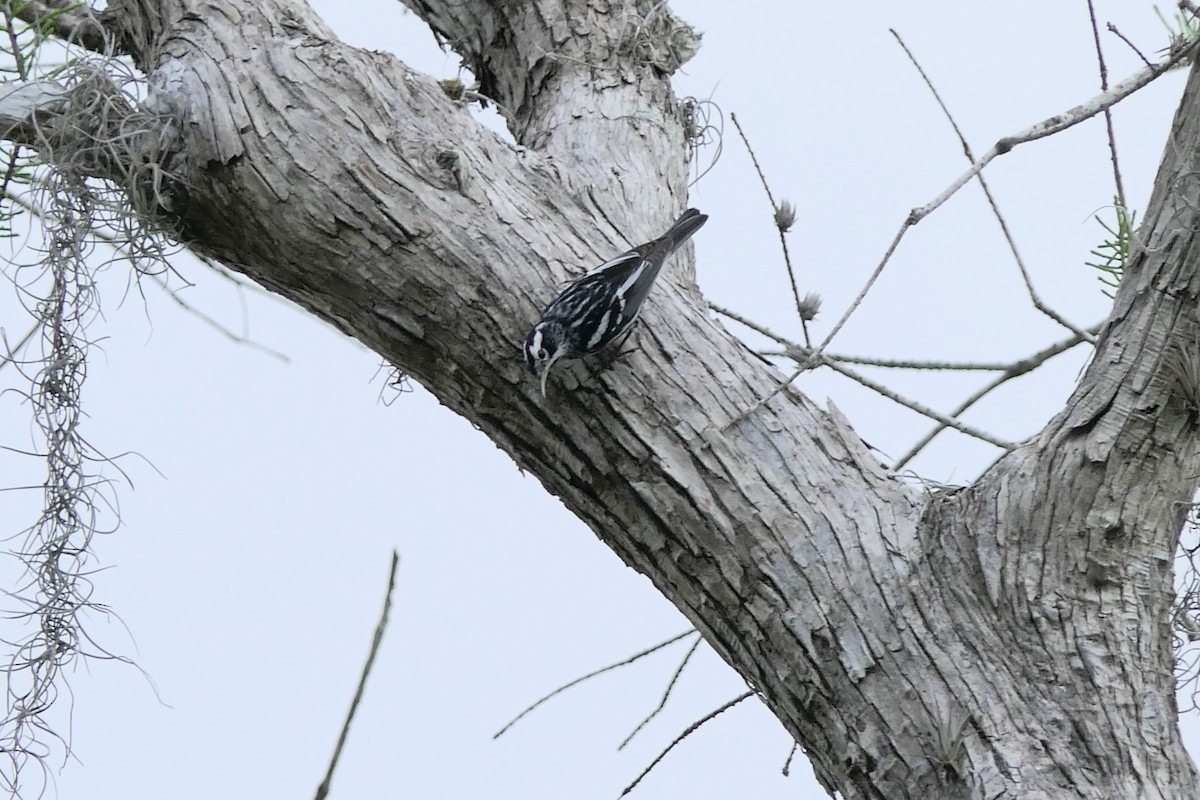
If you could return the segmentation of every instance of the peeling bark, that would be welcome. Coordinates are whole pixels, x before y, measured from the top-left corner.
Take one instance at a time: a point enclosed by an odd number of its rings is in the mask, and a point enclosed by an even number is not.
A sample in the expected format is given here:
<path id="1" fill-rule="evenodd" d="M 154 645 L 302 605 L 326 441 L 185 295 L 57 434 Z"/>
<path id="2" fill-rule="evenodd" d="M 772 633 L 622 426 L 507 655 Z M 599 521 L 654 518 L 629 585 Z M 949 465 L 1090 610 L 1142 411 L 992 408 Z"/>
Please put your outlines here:
<path id="1" fill-rule="evenodd" d="M 970 487 L 928 495 L 906 485 L 878 464 L 841 415 L 789 390 L 729 430 L 725 425 L 774 387 L 777 376 L 707 315 L 687 267 L 669 267 L 635 335 L 636 351 L 602 372 L 584 361 L 555 370 L 548 402 L 524 372 L 519 349 L 529 324 L 564 279 L 661 230 L 684 204 L 687 123 L 669 84 L 670 74 L 695 51 L 699 37 L 660 3 L 605 0 L 411 0 L 408 5 L 469 63 L 508 120 L 516 146 L 485 130 L 434 81 L 387 54 L 363 52 L 340 43 L 302 3 L 128 0 L 111 2 L 102 23 L 149 77 L 148 109 L 171 120 L 169 153 L 160 159 L 178 181 L 174 207 L 160 209 L 189 247 L 230 265 L 373 348 L 477 426 L 585 521 L 626 563 L 647 575 L 758 693 L 810 756 L 821 784 L 847 798 L 1198 798 L 1196 771 L 1180 743 L 1173 690 L 1169 621 L 1172 554 L 1199 468 L 1195 414 L 1160 367 L 1171 346 L 1197 338 L 1196 175 L 1200 173 L 1200 77 L 1192 72 L 1135 255 L 1090 366 L 1066 407 L 1037 438 L 1004 458 Z M 22 107 L 0 104 L 0 115 L 19 122 Z"/>

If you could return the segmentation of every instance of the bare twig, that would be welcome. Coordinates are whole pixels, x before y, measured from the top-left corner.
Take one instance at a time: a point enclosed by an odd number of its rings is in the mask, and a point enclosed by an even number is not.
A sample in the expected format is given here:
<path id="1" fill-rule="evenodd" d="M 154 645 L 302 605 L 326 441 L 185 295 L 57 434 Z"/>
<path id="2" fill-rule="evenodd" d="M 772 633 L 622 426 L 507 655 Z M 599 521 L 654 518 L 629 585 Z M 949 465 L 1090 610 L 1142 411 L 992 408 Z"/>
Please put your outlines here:
<path id="1" fill-rule="evenodd" d="M 925 205 L 912 209 L 909 219 L 912 224 L 920 221 L 939 208 L 996 158 L 1009 152 L 1019 145 L 1051 136 L 1074 126 L 1115 105 L 1167 72 L 1176 64 L 1189 56 L 1194 48 L 1190 45 L 1175 49 L 1164 59 L 1139 71 L 1106 92 L 1101 93 L 1085 103 L 1053 116 L 1023 130 L 1001 138 L 977 161 L 936 197 Z"/>
<path id="2" fill-rule="evenodd" d="M 731 112 L 730 118 L 739 134 L 750 156 L 765 192 L 772 207 L 772 214 L 777 206 L 762 169 L 758 162 L 755 154 L 741 126 L 736 117 L 736 114 Z"/>
<path id="3" fill-rule="evenodd" d="M 541 698 L 523 710 L 493 735 L 493 739 L 499 738 L 519 721 L 540 706 L 559 694 L 587 680 L 607 672 L 633 663 L 640 659 L 695 633 L 695 629 L 691 629 L 637 653 L 621 661 L 604 667 L 575 679 L 559 687 Z"/>
<path id="4" fill-rule="evenodd" d="M 815 358 L 811 363 L 807 362 L 801 364 L 783 380 L 778 383 L 772 390 L 752 405 L 736 415 L 723 426 L 721 430 L 730 430 L 763 407 L 772 399 L 787 388 L 805 371 L 812 368 L 816 362 Z"/>
<path id="5" fill-rule="evenodd" d="M 890 359 L 834 353 L 826 353 L 824 357 L 837 362 L 884 368 L 917 370 L 922 371 L 986 371 L 1001 372 L 1010 368 L 1013 363 L 989 362 L 953 362 L 947 361 Z M 739 323 L 767 337 L 784 346 L 786 350 L 779 352 L 769 352 L 759 351 L 761 355 L 791 357 L 787 351 L 799 348 L 798 344 L 774 332 L 770 329 L 718 304 L 709 302 L 708 306 L 714 311 Z"/>
<path id="6" fill-rule="evenodd" d="M 290 363 L 290 357 L 264 344 L 254 341 L 244 334 L 239 334 L 188 303 L 158 275 L 152 272 L 140 271 L 139 276 L 148 277 L 181 308 L 218 332 L 230 341 L 247 346 L 286 363 Z M 245 327 L 246 309 L 242 292 L 251 291 L 278 301 L 282 299 L 251 282 L 239 279 L 236 275 L 216 262 L 201 255 L 200 260 L 218 275 L 234 284 L 238 291 L 243 310 L 243 327 Z M 4 198 L 41 219 L 46 219 L 46 211 L 26 197 L 12 192 L 5 192 Z M 126 246 L 119 242 L 116 236 L 104 230 L 94 230 L 93 234 L 113 248 L 115 252 L 131 260 L 132 256 Z M 7 362 L 8 358 L 0 358 L 0 370 Z M 19 344 L 12 352 L 21 349 Z"/>
<path id="7" fill-rule="evenodd" d="M 1104 116 L 1116 191 L 1118 201 L 1123 208 L 1127 208 L 1126 199 L 1120 167 L 1112 113 L 1111 109 L 1104 109 Z M 1108 91 L 1108 78 L 1107 67 L 1100 38 L 1093 0 L 1087 0 L 1090 22 L 1096 51 L 1101 91 Z"/>
<path id="8" fill-rule="evenodd" d="M 390 613 L 399 559 L 398 551 L 393 550 L 387 586 L 382 612 L 376 627 L 370 649 L 358 684 L 326 774 L 315 795 L 316 800 L 324 800 L 328 795 L 333 774 L 348 736 L 349 729 L 363 695 L 366 683 L 380 646 Z"/>
<path id="9" fill-rule="evenodd" d="M 218 332 L 230 341 L 255 349 L 284 363 L 290 363 L 290 357 L 283 353 L 242 335 L 236 333 L 208 315 L 188 303 L 158 275 L 147 272 L 143 277 L 148 277 L 175 303 L 181 308 Z"/>
<path id="10" fill-rule="evenodd" d="M 951 413 L 951 418 L 962 414 L 977 402 L 1004 383 L 1031 371 L 1049 359 L 1074 347 L 1084 341 L 1080 336 L 1073 335 L 1011 365 L 1007 370 L 973 394 Z M 932 430 L 899 459 L 893 467 L 896 471 L 900 470 L 940 433 L 945 430 L 945 426 L 939 425 Z M 1090 327 L 1087 332 L 1093 336 L 1100 328 L 1100 324 Z"/>
<path id="11" fill-rule="evenodd" d="M 240 290 L 252 293 L 272 300 L 277 303 L 288 304 L 288 301 L 284 300 L 281 295 L 271 292 L 254 282 L 235 273 L 220 263 L 206 256 L 194 254 L 197 259 L 224 279 L 232 283 Z"/>
<path id="12" fill-rule="evenodd" d="M 1151 63 L 1146 57 L 1139 48 L 1134 45 L 1113 23 L 1109 22 L 1106 27 L 1109 32 L 1115 35 L 1133 51 L 1144 64 L 1151 67 Z"/>
<path id="13" fill-rule="evenodd" d="M 833 353 L 826 353 L 824 357 L 834 362 L 887 369 L 898 369 L 916 371 L 932 371 L 1001 372 L 1009 365 L 998 362 L 961 362 L 918 359 L 912 360 L 861 356 Z M 756 350 L 761 356 L 791 358 L 787 350 Z"/>
<path id="14" fill-rule="evenodd" d="M 619 797 L 623 797 L 629 794 L 665 757 L 672 749 L 704 724 L 738 704 L 754 695 L 754 691 L 747 691 L 696 721 L 671 742 L 636 779 L 623 790 Z"/>
<path id="15" fill-rule="evenodd" d="M 0 328 L 0 338 L 4 343 L 4 352 L 0 354 L 0 370 L 16 359 L 18 354 L 38 332 L 41 327 L 41 323 L 35 323 L 24 335 L 15 347 L 9 347 L 2 328 Z"/>
<path id="16" fill-rule="evenodd" d="M 774 389 L 750 407 L 740 413 L 723 426 L 726 431 L 763 407 L 772 399 L 783 391 L 801 374 L 816 365 L 824 350 L 841 329 L 862 302 L 881 274 L 908 228 L 916 223 L 907 218 L 889 246 L 887 250 L 861 290 L 809 359 L 800 365 L 785 380 L 780 382 Z"/>
<path id="17" fill-rule="evenodd" d="M 1000 227 L 1010 251 L 1018 267 L 1031 302 L 1036 309 L 1075 334 L 1090 340 L 1081 329 L 1044 303 L 1034 287 L 1031 277 L 1005 219 L 991 190 L 982 174 L 976 174 L 976 178 Z M 890 31 L 917 71 L 947 119 L 959 141 L 965 156 L 970 163 L 975 161 L 972 150 L 962 131 L 929 77 L 899 34 L 894 29 Z"/>
<path id="18" fill-rule="evenodd" d="M 730 118 L 749 154 L 772 209 L 772 216 L 779 237 L 789 281 L 804 335 L 806 344 L 810 344 L 808 337 L 807 322 L 802 300 L 795 275 L 786 238 L 786 228 L 778 223 L 778 216 L 781 206 L 776 202 L 754 151 L 735 114 L 731 112 Z"/>
<path id="19" fill-rule="evenodd" d="M 29 77 L 29 68 L 18 36 L 18 32 L 14 22 L 12 3 L 5 3 L 3 11 L 11 52 L 18 78 L 22 81 L 27 81 Z"/>
<path id="20" fill-rule="evenodd" d="M 755 322 L 715 304 L 709 304 L 712 309 L 742 324 L 782 345 L 786 356 L 803 364 L 805 369 L 815 366 L 826 366 L 895 402 L 939 422 L 939 426 L 916 447 L 897 463 L 894 469 L 898 470 L 935 436 L 948 427 L 1008 450 L 1013 449 L 1013 444 L 996 438 L 955 418 L 988 393 L 1009 380 L 1029 372 L 1051 358 L 1083 342 L 1079 335 L 1073 335 L 1023 359 L 1005 364 L 962 364 L 930 362 L 910 362 L 926 369 L 998 371 L 1003 373 L 978 392 L 956 411 L 945 415 L 895 392 L 838 363 L 833 355 L 817 354 Z M 863 359 L 870 366 L 900 366 L 906 362 L 870 364 L 870 360 Z M 1097 325 L 1084 332 L 1092 339 L 1101 326 Z M 847 357 L 836 357 L 844 361 Z"/>
<path id="21" fill-rule="evenodd" d="M 790 385 L 800 374 L 809 369 L 859 306 L 890 260 L 907 230 L 921 222 L 944 204 L 994 160 L 1022 144 L 1048 137 L 1070 128 L 1104 111 L 1155 80 L 1191 54 L 1196 44 L 1190 43 L 1173 48 L 1165 59 L 1139 71 L 1124 81 L 1078 106 L 1048 118 L 1030 127 L 999 139 L 985 154 L 929 203 L 912 209 L 906 217 L 880 261 L 862 289 L 807 362 L 803 364 L 765 396 L 725 424 L 722 429 L 728 430 L 761 408 Z M 1035 298 L 1035 307 L 1078 335 L 1086 333 L 1058 315 Z"/>
<path id="22" fill-rule="evenodd" d="M 972 437 L 1010 451 L 1016 448 L 1015 444 L 995 437 L 983 430 L 941 413 L 923 404 L 906 397 L 877 382 L 872 380 L 845 366 L 832 361 L 824 355 L 817 353 L 810 356 L 804 351 L 793 357 L 798 360 L 807 358 L 803 363 L 807 363 L 815 356 L 818 360 L 818 364 L 823 365 L 898 404 L 938 422 L 943 426 L 952 428 Z"/>
<path id="23" fill-rule="evenodd" d="M 895 251 L 908 228 L 915 224 L 910 217 L 902 225 L 882 258 L 863 287 L 847 309 L 822 342 L 805 361 L 801 362 L 787 378 L 778 383 L 776 387 L 753 405 L 740 413 L 722 427 L 727 431 L 764 406 L 772 399 L 784 390 L 804 372 L 821 362 L 824 349 L 841 329 L 861 303 L 879 277 Z"/>
<path id="24" fill-rule="evenodd" d="M 791 749 L 781 771 L 784 777 L 788 777 L 790 774 L 790 769 L 793 759 L 799 748 L 799 744 L 797 742 L 793 742 Z"/>
<path id="25" fill-rule="evenodd" d="M 618 751 L 624 749 L 633 738 L 656 716 L 662 711 L 683 671 L 703 640 L 698 634 L 696 640 L 686 653 L 670 680 L 657 707 L 640 722 L 635 728 L 621 743 L 618 747 Z"/>

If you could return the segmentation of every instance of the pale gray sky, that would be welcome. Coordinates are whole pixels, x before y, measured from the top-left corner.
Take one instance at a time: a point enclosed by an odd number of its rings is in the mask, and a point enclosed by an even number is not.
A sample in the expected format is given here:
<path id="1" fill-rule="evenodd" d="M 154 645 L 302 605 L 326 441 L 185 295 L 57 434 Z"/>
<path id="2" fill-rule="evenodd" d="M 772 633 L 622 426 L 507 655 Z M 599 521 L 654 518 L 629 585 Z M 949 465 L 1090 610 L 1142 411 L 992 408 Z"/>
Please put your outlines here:
<path id="1" fill-rule="evenodd" d="M 680 615 L 484 437 L 419 389 L 385 407 L 376 356 L 284 304 L 249 295 L 245 315 L 254 338 L 291 356 L 288 365 L 220 338 L 152 288 L 126 296 L 123 266 L 105 272 L 105 316 L 85 389 L 86 435 L 101 451 L 141 453 L 122 462 L 137 488 L 120 490 L 123 527 L 98 541 L 94 599 L 118 613 L 124 625 L 95 620 L 92 631 L 110 650 L 136 659 L 157 686 L 123 663 L 93 663 L 73 674 L 60 708 L 76 757 L 53 778 L 62 798 L 310 798 L 325 769 L 376 622 L 391 548 L 403 554 L 391 625 L 332 790 L 334 798 L 419 800 L 613 798 L 684 726 L 744 690 L 738 677 L 702 647 L 665 712 L 619 755 L 614 748 L 656 702 L 686 644 L 567 692 L 495 742 L 490 735 L 523 706 L 559 684 L 688 628 Z M 1099 85 L 1085 3 L 1015 1 L 1004 7 L 949 2 L 821 4 L 674 0 L 675 11 L 705 32 L 703 48 L 675 83 L 680 94 L 709 97 L 744 123 L 776 193 L 800 208 L 790 243 L 803 287 L 825 296 L 821 335 L 862 285 L 910 208 L 930 200 L 966 167 L 959 147 L 924 86 L 887 31 L 894 26 L 918 55 L 979 153 L 997 139 L 1095 95 Z M 1013 359 L 1064 336 L 1029 306 L 1014 265 L 978 190 L 970 186 L 911 234 L 874 291 L 835 343 L 838 351 L 899 357 Z M 1044 298 L 1081 326 L 1101 320 L 1108 304 L 1085 260 L 1103 233 L 1091 219 L 1114 195 L 1102 125 L 1098 120 L 1008 154 L 987 172 Z M 694 189 L 690 202 L 712 217 L 695 239 L 701 287 L 715 300 L 781 331 L 797 332 L 769 208 L 734 129 L 726 123 L 722 159 Z M 803 756 L 781 777 L 791 740 L 763 707 L 748 701 L 709 724 L 674 751 L 636 791 L 634 798 L 823 798 Z M 398 2 L 320 2 L 315 5 L 348 42 L 394 52 L 415 68 L 450 78 L 458 65 Z M 1168 76 L 1117 109 L 1117 128 L 1131 205 L 1143 208 L 1184 79 Z M 1030 435 L 1059 407 L 1084 359 L 1082 350 L 988 399 L 969 420 L 1009 439 Z M 870 443 L 897 457 L 930 423 L 833 376 L 807 374 L 797 386 L 818 399 L 832 398 Z M 946 434 L 913 466 L 936 481 L 968 481 L 996 455 L 991 447 Z M 239 329 L 244 319 L 236 292 L 182 256 L 187 301 Z M 1151 55 L 1167 42 L 1149 3 L 1099 2 L 1099 13 Z M 980 377 L 888 376 L 893 386 L 946 410 L 980 384 Z M 11 394 L 0 398 L 0 442 L 29 446 L 28 410 Z M 0 516 L 11 533 L 33 522 L 37 496 L 0 493 Z M 39 483 L 38 463 L 0 454 L 3 485 Z M 1118 80 L 1141 65 L 1125 45 L 1105 33 L 1111 76 Z M 7 298 L 0 300 L 8 334 L 26 327 Z"/>

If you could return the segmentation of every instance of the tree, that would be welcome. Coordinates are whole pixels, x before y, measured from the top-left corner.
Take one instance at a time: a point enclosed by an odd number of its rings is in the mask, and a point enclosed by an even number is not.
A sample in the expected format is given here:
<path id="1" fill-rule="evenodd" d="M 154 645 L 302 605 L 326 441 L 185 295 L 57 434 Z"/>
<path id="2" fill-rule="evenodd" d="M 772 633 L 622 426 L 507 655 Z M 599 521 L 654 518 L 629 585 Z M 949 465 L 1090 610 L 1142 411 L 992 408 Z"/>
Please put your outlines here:
<path id="1" fill-rule="evenodd" d="M 563 5 L 562 20 L 522 5 L 414 3 L 413 9 L 462 54 L 480 81 L 478 92 L 506 114 L 518 148 L 483 131 L 445 87 L 390 58 L 341 47 L 323 23 L 293 4 L 239 8 L 237 22 L 178 3 L 112 5 L 98 20 L 148 77 L 151 91 L 139 107 L 114 105 L 109 127 L 78 131 L 78 97 L 44 81 L 9 97 L 12 138 L 123 186 L 140 212 L 194 250 L 229 265 L 364 342 L 477 426 L 585 521 L 626 562 L 649 577 L 743 676 L 808 753 L 824 786 L 847 797 L 904 797 L 936 791 L 972 797 L 1056 795 L 1066 785 L 1083 796 L 1191 797 L 1197 782 L 1174 721 L 1170 562 L 1195 485 L 1193 361 L 1187 187 L 1195 136 L 1190 83 L 1137 245 L 1093 360 L 1070 401 L 1040 435 L 1004 457 L 967 488 L 926 493 L 889 474 L 837 413 L 822 411 L 796 391 L 771 395 L 779 377 L 709 317 L 686 268 L 659 287 L 634 355 L 602 374 L 583 363 L 563 372 L 545 404 L 512 355 L 539 305 L 578 262 L 593 262 L 657 231 L 685 193 L 689 122 L 667 81 L 698 45 L 691 30 L 662 6 Z M 58 33 L 92 43 L 89 16 L 71 10 L 55 18 Z"/>

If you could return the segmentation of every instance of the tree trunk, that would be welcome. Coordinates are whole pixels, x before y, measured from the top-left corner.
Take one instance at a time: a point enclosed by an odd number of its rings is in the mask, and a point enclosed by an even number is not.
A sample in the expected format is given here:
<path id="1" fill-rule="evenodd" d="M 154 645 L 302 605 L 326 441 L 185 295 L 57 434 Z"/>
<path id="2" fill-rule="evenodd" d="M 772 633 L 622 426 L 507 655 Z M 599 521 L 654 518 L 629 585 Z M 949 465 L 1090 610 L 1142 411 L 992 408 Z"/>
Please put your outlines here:
<path id="1" fill-rule="evenodd" d="M 1200 78 L 1192 71 L 1134 256 L 1089 368 L 1063 411 L 1038 435 L 962 489 L 927 491 L 907 485 L 879 464 L 836 409 L 823 410 L 792 389 L 730 426 L 780 378 L 709 317 L 683 257 L 668 266 L 633 338 L 637 350 L 603 371 L 585 360 L 555 369 L 547 401 L 524 369 L 519 346 L 538 312 L 565 279 L 662 230 L 685 204 L 689 119 L 668 78 L 698 47 L 698 36 L 662 4 L 648 0 L 406 0 L 467 62 L 509 123 L 515 146 L 484 129 L 438 83 L 388 55 L 348 48 L 297 1 L 114 0 L 100 19 L 150 79 L 146 109 L 159 115 L 155 161 L 172 176 L 150 208 L 192 249 L 230 265 L 367 344 L 481 429 L 580 517 L 629 565 L 648 576 L 762 698 L 806 751 L 823 786 L 848 798 L 1198 798 L 1197 775 L 1178 734 L 1171 645 L 1172 558 L 1199 472 L 1196 409 L 1162 363 L 1174 353 L 1197 353 L 1197 179 L 1200 174 Z M 58 105 L 36 96 L 46 130 Z"/>

